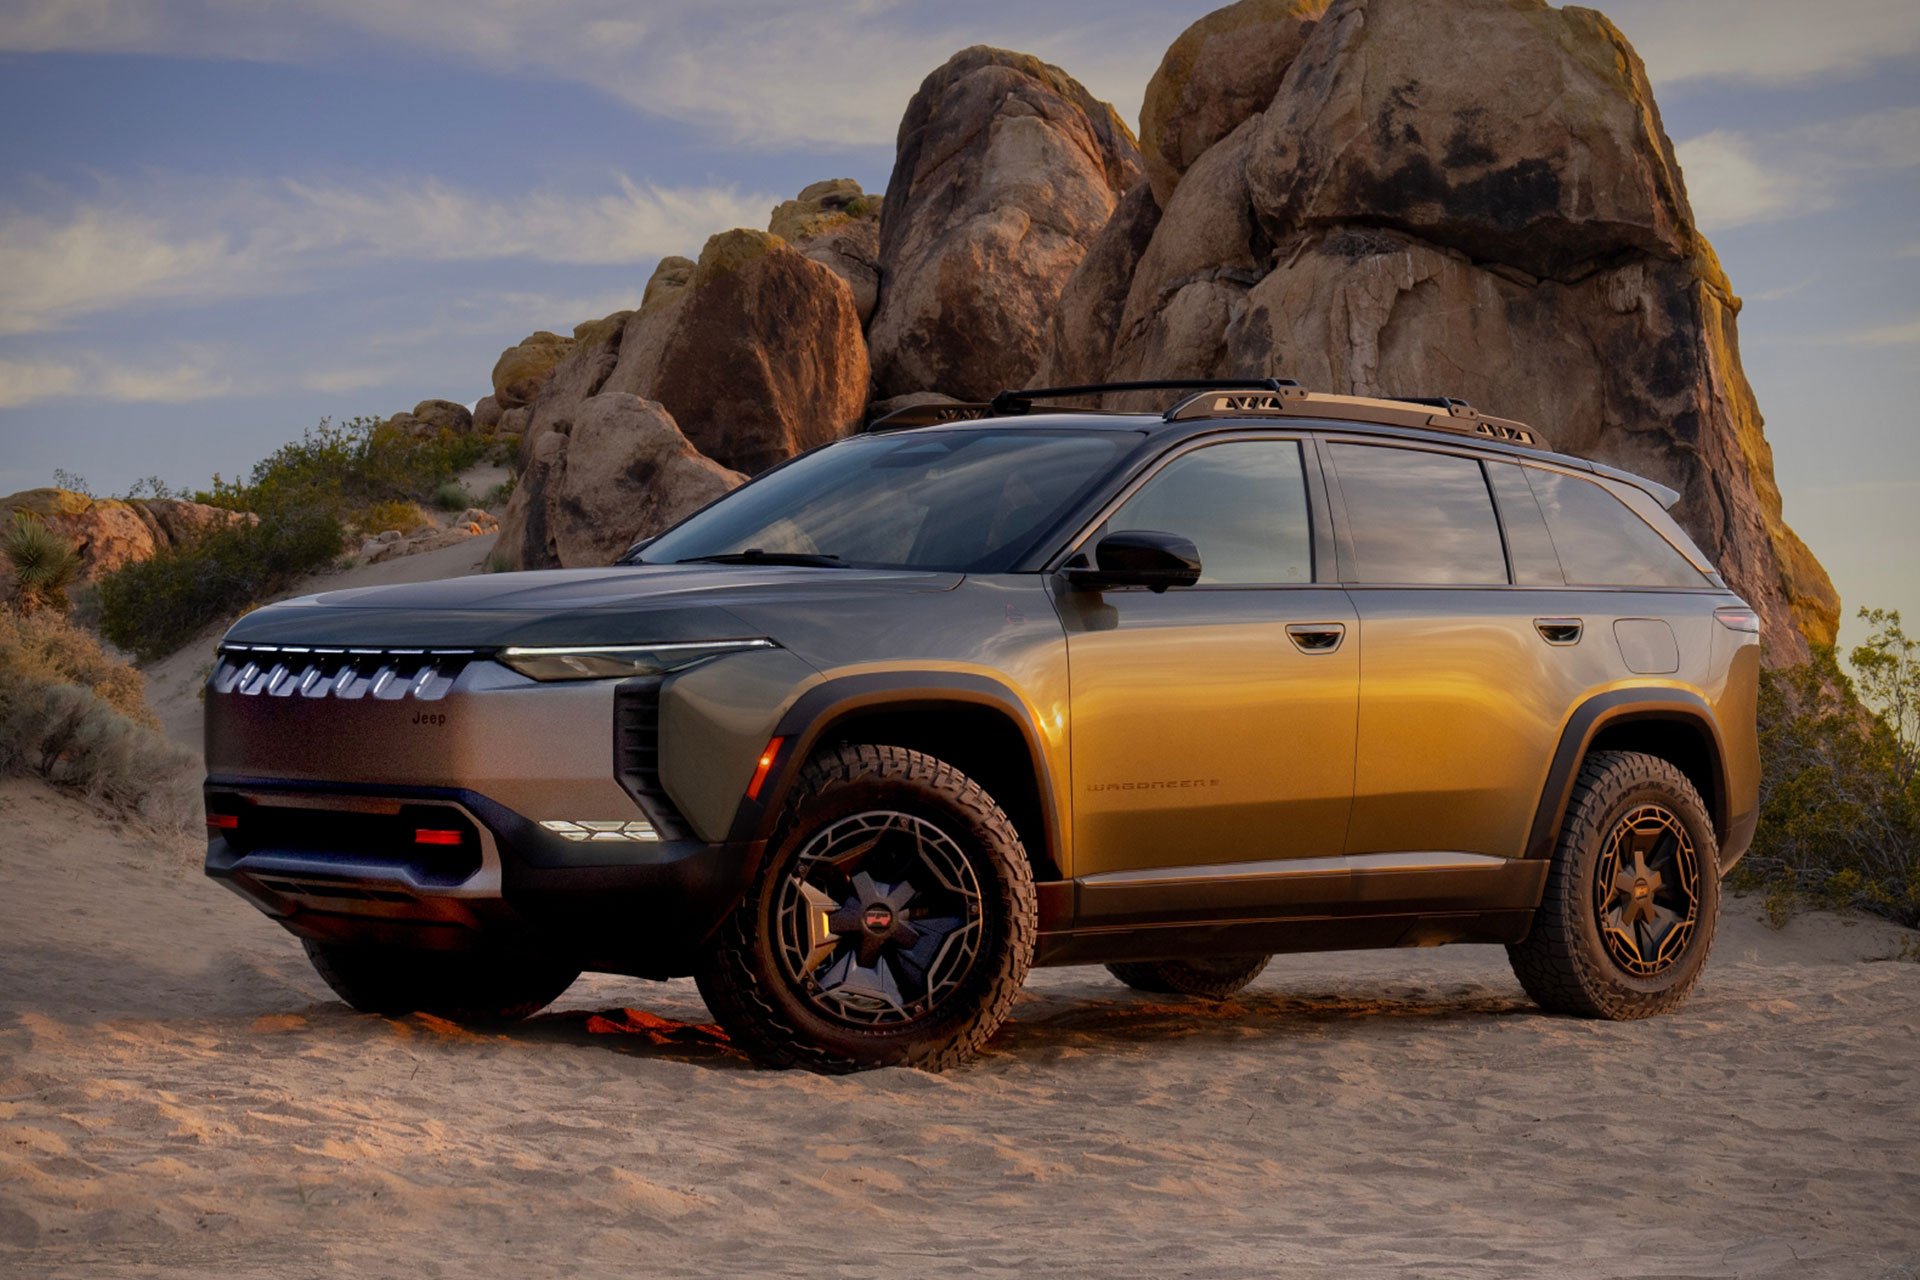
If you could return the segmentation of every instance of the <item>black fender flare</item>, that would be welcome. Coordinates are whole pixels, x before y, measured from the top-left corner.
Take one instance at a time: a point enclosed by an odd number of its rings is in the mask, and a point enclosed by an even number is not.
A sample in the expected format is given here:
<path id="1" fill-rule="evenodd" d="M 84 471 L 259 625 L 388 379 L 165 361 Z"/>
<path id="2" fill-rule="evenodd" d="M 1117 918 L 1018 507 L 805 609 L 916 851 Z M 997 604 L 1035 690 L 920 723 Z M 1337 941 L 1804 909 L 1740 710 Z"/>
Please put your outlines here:
<path id="1" fill-rule="evenodd" d="M 1553 757 L 1523 855 L 1528 858 L 1549 859 L 1554 851 L 1579 769 L 1594 739 L 1606 728 L 1635 721 L 1683 721 L 1701 732 L 1708 745 L 1715 786 L 1706 798 L 1712 823 L 1724 839 L 1728 831 L 1726 753 L 1717 722 L 1707 701 L 1691 691 L 1674 688 L 1637 688 L 1614 690 L 1592 696 L 1576 708 L 1566 724 Z"/>
<path id="2" fill-rule="evenodd" d="M 1047 848 L 1033 851 L 1057 863 L 1064 844 L 1061 817 L 1055 801 L 1051 766 L 1038 729 L 1027 708 L 1010 687 L 990 677 L 964 672 L 899 670 L 832 678 L 807 690 L 781 715 L 773 734 L 782 741 L 756 800 L 743 797 L 728 838 L 761 842 L 769 838 L 801 767 L 835 725 L 868 710 L 907 711 L 965 706 L 987 708 L 1006 718 L 1021 735 L 1033 771 Z"/>

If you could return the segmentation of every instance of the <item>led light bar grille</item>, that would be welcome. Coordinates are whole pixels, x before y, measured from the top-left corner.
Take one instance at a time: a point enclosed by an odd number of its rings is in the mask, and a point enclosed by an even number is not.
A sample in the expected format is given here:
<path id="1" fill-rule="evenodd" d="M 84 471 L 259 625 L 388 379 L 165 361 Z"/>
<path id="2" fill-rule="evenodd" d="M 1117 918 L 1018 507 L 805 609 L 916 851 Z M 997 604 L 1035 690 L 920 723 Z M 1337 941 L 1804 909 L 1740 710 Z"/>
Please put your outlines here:
<path id="1" fill-rule="evenodd" d="M 478 656 L 474 650 L 322 647 L 223 644 L 209 682 L 214 693 L 280 697 L 434 701 L 446 696 L 465 667 Z"/>

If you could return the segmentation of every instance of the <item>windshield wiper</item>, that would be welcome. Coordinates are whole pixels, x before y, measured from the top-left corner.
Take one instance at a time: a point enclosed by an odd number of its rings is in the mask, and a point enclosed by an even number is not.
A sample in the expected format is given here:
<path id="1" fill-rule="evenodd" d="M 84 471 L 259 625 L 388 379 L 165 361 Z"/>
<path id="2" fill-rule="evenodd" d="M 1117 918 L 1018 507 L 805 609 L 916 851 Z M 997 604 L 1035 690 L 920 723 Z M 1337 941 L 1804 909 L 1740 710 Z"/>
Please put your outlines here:
<path id="1" fill-rule="evenodd" d="M 749 548 L 744 551 L 692 557 L 675 561 L 676 564 L 700 563 L 727 564 L 753 564 L 840 568 L 848 567 L 838 556 L 816 553 L 770 552 L 757 548 Z"/>

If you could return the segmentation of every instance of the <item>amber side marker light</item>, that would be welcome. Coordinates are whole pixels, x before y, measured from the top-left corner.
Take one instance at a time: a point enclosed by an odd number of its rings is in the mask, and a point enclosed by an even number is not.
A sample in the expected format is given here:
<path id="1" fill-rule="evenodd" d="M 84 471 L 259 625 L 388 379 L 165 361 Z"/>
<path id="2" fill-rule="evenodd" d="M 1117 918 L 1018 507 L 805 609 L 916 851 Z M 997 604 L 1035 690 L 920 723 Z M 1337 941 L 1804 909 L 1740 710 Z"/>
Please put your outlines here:
<path id="1" fill-rule="evenodd" d="M 415 829 L 414 842 L 419 845 L 452 846 L 462 843 L 463 833 L 457 830 L 431 829 Z"/>
<path id="2" fill-rule="evenodd" d="M 776 736 L 770 742 L 758 761 L 746 792 L 748 799 L 756 801 L 767 778 L 784 739 Z"/>
<path id="3" fill-rule="evenodd" d="M 1753 609 L 1742 607 L 1722 607 L 1715 610 L 1714 616 L 1721 625 L 1733 631 L 1757 634 L 1760 629 L 1760 619 Z"/>

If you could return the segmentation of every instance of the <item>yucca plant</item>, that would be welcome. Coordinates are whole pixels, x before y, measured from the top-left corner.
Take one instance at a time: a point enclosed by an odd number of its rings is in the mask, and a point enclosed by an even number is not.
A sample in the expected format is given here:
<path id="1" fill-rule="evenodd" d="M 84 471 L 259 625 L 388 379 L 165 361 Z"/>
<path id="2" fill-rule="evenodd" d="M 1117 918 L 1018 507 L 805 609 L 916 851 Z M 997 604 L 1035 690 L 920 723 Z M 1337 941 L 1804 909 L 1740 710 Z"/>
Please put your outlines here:
<path id="1" fill-rule="evenodd" d="M 0 539 L 0 552 L 11 565 L 12 578 L 7 588 L 7 601 L 24 614 L 42 608 L 53 608 L 64 612 L 70 606 L 66 593 L 80 571 L 81 560 L 72 544 L 40 522 L 24 514 L 16 514 Z"/>

